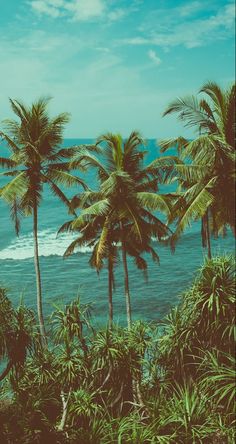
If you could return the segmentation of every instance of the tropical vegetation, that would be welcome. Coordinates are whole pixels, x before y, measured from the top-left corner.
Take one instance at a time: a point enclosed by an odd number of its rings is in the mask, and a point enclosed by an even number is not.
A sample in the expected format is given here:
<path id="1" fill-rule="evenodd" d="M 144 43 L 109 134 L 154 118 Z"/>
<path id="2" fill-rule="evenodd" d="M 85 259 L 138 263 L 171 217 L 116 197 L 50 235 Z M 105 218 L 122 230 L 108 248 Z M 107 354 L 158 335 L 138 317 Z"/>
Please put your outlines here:
<path id="1" fill-rule="evenodd" d="M 207 260 L 199 271 L 192 286 L 183 294 L 179 305 L 160 324 L 146 324 L 141 321 L 133 323 L 130 329 L 113 325 L 113 329 L 106 328 L 98 331 L 94 329 L 89 306 L 83 305 L 78 298 L 64 307 L 56 307 L 50 319 L 50 344 L 47 350 L 41 346 L 39 330 L 34 317 L 22 304 L 17 308 L 12 307 L 5 291 L 1 290 L 1 301 L 0 316 L 9 319 L 9 324 L 1 323 L 0 335 L 1 357 L 6 357 L 11 366 L 3 375 L 3 383 L 1 387 L 0 420 L 0 433 L 1 443 L 70 443 L 93 444 L 130 443 L 134 444 L 159 443 L 235 443 L 235 370 L 234 351 L 235 341 L 234 280 L 234 259 L 226 256 Z"/>
<path id="2" fill-rule="evenodd" d="M 11 155 L 0 157 L 1 176 L 4 180 L 0 195 L 7 203 L 18 235 L 23 217 L 32 217 L 37 298 L 37 315 L 25 305 L 22 298 L 17 308 L 11 303 L 9 290 L 0 286 L 0 442 L 8 444 L 52 443 L 105 444 L 172 444 L 211 443 L 233 444 L 235 440 L 235 266 L 233 256 L 212 257 L 211 236 L 225 235 L 230 228 L 234 233 L 235 135 L 234 85 L 224 91 L 217 83 L 209 82 L 201 88 L 202 98 L 188 97 L 171 103 L 164 114 L 177 113 L 182 122 L 196 130 L 196 137 L 192 140 L 181 137 L 158 142 L 164 152 L 173 146 L 177 154 L 159 157 L 148 164 L 144 138 L 134 130 L 126 140 L 119 134 L 105 133 L 91 145 L 62 148 L 63 130 L 70 116 L 64 113 L 52 118 L 48 115 L 48 98 L 41 98 L 29 107 L 16 100 L 9 100 L 17 120 L 5 120 L 0 135 Z M 78 297 L 63 306 L 55 305 L 49 320 L 45 320 L 43 314 L 43 298 L 38 241 L 38 210 L 43 198 L 43 189 L 46 185 L 66 206 L 72 218 L 54 231 L 74 233 L 74 241 L 67 246 L 64 257 L 74 254 L 83 246 L 91 247 L 90 265 L 98 272 L 107 267 L 108 297 L 108 324 L 102 328 L 95 328 L 91 306 Z M 133 322 L 132 311 L 129 260 L 133 259 L 137 267 L 147 276 L 149 258 L 160 264 L 157 248 L 161 242 L 174 249 L 181 234 L 192 221 L 200 219 L 202 242 L 208 253 L 192 284 L 182 295 L 179 303 L 165 318 L 154 323 Z M 113 296 L 117 266 L 123 268 L 124 292 L 128 327 L 118 326 L 114 320 Z M 86 172 L 96 172 L 97 182 L 93 190 L 87 185 Z M 170 182 L 176 184 L 176 192 L 162 192 Z M 73 196 L 68 197 L 67 188 L 73 186 Z"/>

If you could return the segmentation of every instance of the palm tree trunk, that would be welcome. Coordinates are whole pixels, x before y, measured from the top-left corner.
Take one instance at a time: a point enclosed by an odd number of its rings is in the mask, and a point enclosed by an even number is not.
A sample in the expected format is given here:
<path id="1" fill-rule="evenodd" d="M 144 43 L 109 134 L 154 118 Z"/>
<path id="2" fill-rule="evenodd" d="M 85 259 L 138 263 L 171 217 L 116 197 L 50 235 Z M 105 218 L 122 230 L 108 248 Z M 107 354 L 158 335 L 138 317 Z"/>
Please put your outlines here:
<path id="1" fill-rule="evenodd" d="M 207 242 L 208 254 L 208 258 L 210 259 L 212 258 L 211 249 L 210 231 L 209 226 L 209 212 L 207 208 L 206 217 L 206 234 Z"/>
<path id="2" fill-rule="evenodd" d="M 125 245 L 124 238 L 122 238 L 122 255 L 124 271 L 124 277 L 125 293 L 126 303 L 127 321 L 128 329 L 132 328 L 131 327 L 132 320 L 131 317 L 131 304 L 129 286 L 129 278 L 128 274 L 127 257 Z M 122 228 L 122 233 L 123 231 L 123 226 Z"/>
<path id="3" fill-rule="evenodd" d="M 113 273 L 112 264 L 110 258 L 108 258 L 108 294 L 109 312 L 109 329 L 112 329 L 113 319 L 113 299 L 112 301 L 113 293 Z"/>
<path id="4" fill-rule="evenodd" d="M 33 210 L 33 226 L 34 248 L 34 261 L 36 277 L 37 299 L 37 308 L 39 324 L 41 338 L 44 345 L 46 345 L 47 342 L 46 337 L 46 333 L 44 323 L 42 305 L 42 299 L 41 278 L 39 261 L 38 246 L 38 221 L 37 208 L 37 204 L 35 204 Z"/>

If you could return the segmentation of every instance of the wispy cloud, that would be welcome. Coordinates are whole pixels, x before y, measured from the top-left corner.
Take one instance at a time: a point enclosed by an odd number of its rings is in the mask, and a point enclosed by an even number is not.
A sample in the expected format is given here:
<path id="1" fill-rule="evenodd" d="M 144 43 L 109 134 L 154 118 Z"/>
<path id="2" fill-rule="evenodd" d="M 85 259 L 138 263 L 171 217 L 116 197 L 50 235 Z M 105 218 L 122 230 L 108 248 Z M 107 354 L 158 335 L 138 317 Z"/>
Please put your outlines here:
<path id="1" fill-rule="evenodd" d="M 64 7 L 66 3 L 64 0 L 31 0 L 30 4 L 33 10 L 34 11 L 39 14 L 45 14 L 53 18 L 56 18 L 62 15 Z"/>
<path id="2" fill-rule="evenodd" d="M 121 43 L 132 45 L 154 45 L 166 48 L 179 46 L 183 46 L 187 48 L 191 48 L 203 46 L 213 41 L 222 40 L 228 38 L 229 36 L 233 36 L 234 28 L 235 7 L 233 3 L 229 3 L 220 9 L 214 14 L 204 17 L 192 18 L 190 21 L 187 17 L 199 8 L 199 2 L 193 2 L 193 3 L 176 9 L 175 14 L 182 16 L 182 21 L 180 20 L 176 22 L 176 19 L 169 17 L 169 23 L 162 21 L 162 29 L 158 28 L 158 26 L 152 25 L 152 29 L 148 24 L 148 29 L 143 25 L 140 30 L 141 35 L 124 39 Z"/>
<path id="3" fill-rule="evenodd" d="M 69 13 L 71 13 L 73 20 L 78 21 L 85 21 L 99 17 L 101 17 L 105 11 L 106 7 L 104 0 L 74 0 L 69 3 L 68 4 L 66 9 L 67 9 Z"/>
<path id="4" fill-rule="evenodd" d="M 153 61 L 156 66 L 157 64 L 157 66 L 161 64 L 162 61 L 161 60 L 158 56 L 154 50 L 150 49 L 148 52 L 148 57 Z"/>
<path id="5" fill-rule="evenodd" d="M 126 16 L 129 12 L 127 8 L 126 9 L 122 8 L 118 8 L 108 13 L 108 18 L 112 21 L 116 21 Z"/>
<path id="6" fill-rule="evenodd" d="M 74 21 L 92 21 L 99 18 L 106 18 L 111 22 L 120 20 L 127 15 L 133 7 L 131 3 L 131 8 L 110 8 L 108 0 L 32 0 L 28 3 L 30 3 L 32 9 L 36 14 L 49 16 L 52 18 L 66 17 Z"/>
<path id="7" fill-rule="evenodd" d="M 79 21 L 86 21 L 102 16 L 106 8 L 106 4 L 104 0 L 41 0 L 31 0 L 30 4 L 34 12 L 38 14 L 45 15 L 55 18 L 66 16 L 74 20 Z"/>
<path id="8" fill-rule="evenodd" d="M 150 44 L 151 42 L 150 38 L 141 37 L 141 36 L 139 37 L 133 37 L 125 39 L 122 40 L 123 43 L 126 43 L 132 45 L 143 45 Z"/>
<path id="9" fill-rule="evenodd" d="M 201 2 L 197 1 L 193 1 L 181 6 L 178 9 L 178 13 L 179 11 L 180 16 L 184 17 L 188 17 L 193 15 L 197 12 L 201 10 L 203 5 L 202 4 Z"/>

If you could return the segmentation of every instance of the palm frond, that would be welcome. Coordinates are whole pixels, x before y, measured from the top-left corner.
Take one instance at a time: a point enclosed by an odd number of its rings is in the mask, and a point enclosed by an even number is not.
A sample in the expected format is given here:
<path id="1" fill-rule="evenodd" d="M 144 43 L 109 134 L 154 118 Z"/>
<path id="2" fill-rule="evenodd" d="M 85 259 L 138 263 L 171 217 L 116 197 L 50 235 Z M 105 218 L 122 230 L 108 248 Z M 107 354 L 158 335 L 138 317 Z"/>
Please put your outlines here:
<path id="1" fill-rule="evenodd" d="M 165 195 L 151 193 L 149 192 L 138 192 L 137 194 L 137 198 L 140 204 L 146 208 L 150 210 L 158 210 L 163 212 L 167 214 L 168 215 L 170 214 L 171 208 L 167 198 Z"/>
<path id="2" fill-rule="evenodd" d="M 20 198 L 24 195 L 27 189 L 28 183 L 27 177 L 25 172 L 23 171 L 24 172 L 19 172 L 17 176 L 16 176 L 8 183 L 0 189 L 0 196 L 4 199 L 10 204 L 15 201 L 17 197 Z"/>

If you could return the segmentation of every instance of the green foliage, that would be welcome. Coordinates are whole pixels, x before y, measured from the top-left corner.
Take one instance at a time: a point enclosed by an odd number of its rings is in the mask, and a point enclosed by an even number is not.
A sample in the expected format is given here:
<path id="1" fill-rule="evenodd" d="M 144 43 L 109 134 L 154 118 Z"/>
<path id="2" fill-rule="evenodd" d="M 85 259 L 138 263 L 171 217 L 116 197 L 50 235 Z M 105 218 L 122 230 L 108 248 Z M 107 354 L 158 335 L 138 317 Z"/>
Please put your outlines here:
<path id="1" fill-rule="evenodd" d="M 177 160 L 174 170 L 179 183 L 179 194 L 169 219 L 171 223 L 176 220 L 176 230 L 173 242 L 177 239 L 185 228 L 193 220 L 202 219 L 202 238 L 203 246 L 208 248 L 208 255 L 211 257 L 209 231 L 215 236 L 225 235 L 228 226 L 235 232 L 235 208 L 234 204 L 235 170 L 235 83 L 223 91 L 217 83 L 209 82 L 202 87 L 200 92 L 204 97 L 199 99 L 193 96 L 175 100 L 165 111 L 164 115 L 176 113 L 183 124 L 194 128 L 197 134 L 196 138 L 190 140 L 180 137 L 159 142 L 164 151 L 171 147 L 177 147 L 180 158 L 183 162 L 187 160 L 186 164 L 182 164 Z"/>
<path id="2" fill-rule="evenodd" d="M 209 403 L 207 397 L 199 391 L 199 387 L 195 387 L 184 384 L 183 386 L 179 386 L 173 387 L 173 393 L 167 405 L 168 410 L 164 421 L 165 427 L 173 431 L 177 430 L 178 435 L 180 442 L 193 443 L 200 442 L 201 439 L 209 437 L 210 433 L 210 427 L 209 427 L 211 412 L 209 408 Z"/>
<path id="3" fill-rule="evenodd" d="M 38 246 L 38 208 L 42 200 L 44 184 L 47 184 L 52 193 L 70 209 L 70 202 L 60 186 L 82 185 L 86 189 L 85 183 L 79 178 L 70 174 L 70 167 L 69 160 L 75 151 L 74 147 L 61 150 L 60 145 L 63 140 L 63 130 L 70 117 L 65 112 L 53 118 L 49 118 L 48 107 L 49 98 L 41 98 L 28 107 L 16 100 L 10 100 L 10 104 L 17 120 L 8 120 L 4 122 L 5 131 L 0 131 L 0 137 L 6 142 L 10 152 L 10 162 L 1 158 L 0 163 L 10 168 L 1 174 L 11 180 L 0 189 L 0 196 L 8 203 L 15 226 L 17 236 L 20 230 L 20 217 L 33 215 L 34 254 L 37 292 L 37 301 L 39 324 L 42 341 L 46 347 L 47 341 L 43 315 L 41 281 Z"/>
<path id="4" fill-rule="evenodd" d="M 208 351 L 205 355 L 203 361 L 204 366 L 205 370 L 202 381 L 203 386 L 209 395 L 213 398 L 217 405 L 221 405 L 227 413 L 234 412 L 235 410 L 236 379 L 235 376 L 235 357 L 227 354 L 223 354 L 218 351 L 213 353 Z"/>
<path id="5" fill-rule="evenodd" d="M 92 329 L 89 306 L 81 304 L 80 298 L 61 308 L 57 306 L 51 318 L 51 342 L 48 350 L 42 349 L 32 314 L 21 306 L 17 309 L 12 308 L 5 290 L 1 290 L 1 341 L 2 358 L 9 355 L 11 348 L 4 335 L 3 325 L 8 326 L 5 319 L 18 330 L 28 332 L 28 342 L 21 341 L 24 359 L 17 360 L 21 367 L 13 366 L 5 376 L 0 395 L 0 435 L 2 442 L 21 444 L 26 443 L 137 444 L 191 444 L 225 443 L 231 444 L 235 443 L 235 362 L 233 356 L 234 338 L 232 334 L 235 321 L 233 292 L 234 264 L 232 257 L 216 257 L 202 266 L 191 288 L 183 294 L 180 305 L 168 316 L 165 325 L 149 325 L 139 322 L 133 323 L 130 329 L 115 326 L 98 331 Z"/>
<path id="6" fill-rule="evenodd" d="M 234 261 L 232 257 L 217 257 L 211 260 L 206 260 L 200 271 L 198 276 L 193 285 L 184 295 L 180 305 L 173 310 L 164 323 L 165 331 L 163 336 L 160 340 L 160 364 L 173 371 L 176 379 L 180 380 L 195 374 L 198 369 L 199 359 L 202 354 L 202 350 L 207 350 L 212 351 L 215 349 L 230 353 L 234 352 L 235 311 L 234 308 L 235 301 L 234 286 Z"/>
<path id="7" fill-rule="evenodd" d="M 146 274 L 147 270 L 147 263 L 142 254 L 149 253 L 154 261 L 159 262 L 159 258 L 152 245 L 153 236 L 159 241 L 167 238 L 172 231 L 152 212 L 159 211 L 165 214 L 170 215 L 170 200 L 168 196 L 157 194 L 159 183 L 163 182 L 166 175 L 165 168 L 169 167 L 169 157 L 166 164 L 157 162 L 145 166 L 144 162 L 147 152 L 141 149 L 145 142 L 138 132 L 132 132 L 127 140 L 123 140 L 120 135 L 110 133 L 103 135 L 97 140 L 98 150 L 97 159 L 93 154 L 81 151 L 76 153 L 70 164 L 72 168 L 76 168 L 80 164 L 96 168 L 98 174 L 99 184 L 98 192 L 88 191 L 77 195 L 72 199 L 71 206 L 74 211 L 81 210 L 79 216 L 63 225 L 58 232 L 69 231 L 78 232 L 78 238 L 71 243 L 65 252 L 65 256 L 71 255 L 79 246 L 88 245 L 93 247 L 90 265 L 100 271 L 106 260 L 108 267 L 110 316 L 109 321 L 110 327 L 112 323 L 112 291 L 114 287 L 114 268 L 118 259 L 118 250 L 122 248 L 122 259 L 123 263 L 128 325 L 131 325 L 131 308 L 128 269 L 126 256 L 130 255 L 134 259 L 136 266 Z"/>
<path id="8" fill-rule="evenodd" d="M 26 359 L 27 351 L 32 347 L 32 336 L 35 331 L 36 333 L 34 315 L 32 311 L 27 308 L 21 303 L 18 308 L 14 309 L 10 301 L 7 296 L 5 289 L 0 288 L 0 360 L 4 359 L 8 361 L 6 367 L 0 375 L 0 381 L 8 374 L 11 369 L 18 371 L 23 365 Z"/>
<path id="9" fill-rule="evenodd" d="M 235 124 L 234 100 L 235 85 L 224 91 L 215 83 L 210 82 L 202 87 L 203 98 L 188 97 L 172 103 L 164 114 L 176 112 L 183 123 L 197 129 L 197 138 L 191 141 L 182 137 L 161 142 L 163 151 L 177 145 L 178 156 L 169 156 L 156 159 L 147 166 L 144 162 L 147 152 L 143 149 L 145 142 L 138 132 L 132 132 L 126 141 L 118 134 L 107 133 L 98 138 L 96 144 L 69 148 L 60 148 L 64 128 L 69 116 L 64 113 L 52 118 L 47 114 L 48 98 L 41 98 L 29 107 L 16 100 L 9 100 L 17 119 L 5 121 L 5 130 L 0 132 L 0 136 L 7 144 L 11 154 L 10 158 L 0 157 L 0 165 L 6 169 L 2 174 L 10 180 L 0 190 L 0 197 L 6 200 L 18 235 L 20 228 L 20 217 L 34 214 L 34 236 L 39 326 L 35 320 L 34 313 L 21 303 L 17 308 L 12 306 L 5 289 L 0 289 L 0 441 L 7 444 L 62 444 L 66 443 L 85 444 L 233 444 L 235 440 L 235 297 L 234 262 L 232 257 L 218 257 L 205 261 L 191 287 L 183 294 L 179 305 L 158 325 L 149 325 L 142 322 L 131 323 L 131 307 L 127 256 L 133 257 L 137 267 L 146 274 L 147 264 L 144 255 L 148 253 L 158 264 L 159 258 L 152 245 L 152 238 L 167 243 L 171 238 L 173 245 L 187 225 L 193 220 L 201 218 L 203 247 L 207 246 L 211 258 L 210 235 L 226 234 L 227 227 L 234 228 Z M 79 297 L 64 307 L 56 307 L 49 321 L 48 345 L 44 327 L 37 234 L 37 211 L 42 199 L 44 184 L 65 204 L 74 218 L 63 225 L 59 231 L 72 231 L 79 235 L 64 252 L 66 257 L 85 245 L 93 248 L 89 264 L 99 272 L 106 264 L 108 271 L 109 327 L 97 331 L 93 329 L 89 305 L 83 305 Z M 113 291 L 115 287 L 115 267 L 120 259 L 119 249 L 122 253 L 128 328 L 121 328 L 113 324 Z M 92 167 L 96 169 L 100 187 L 95 191 L 89 190 L 85 182 L 77 176 L 77 170 L 85 171 Z M 176 181 L 180 184 L 175 194 L 160 194 L 158 185 Z M 64 187 L 82 186 L 85 190 L 69 200 L 64 191 Z M 177 222 L 175 234 L 157 216 L 157 212 L 163 213 L 170 223 Z"/>

